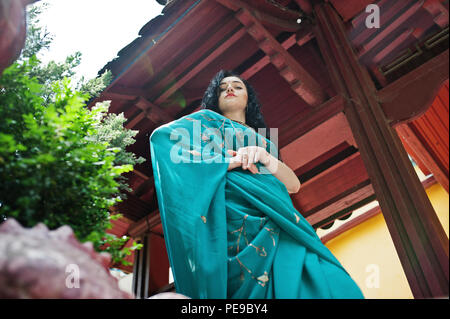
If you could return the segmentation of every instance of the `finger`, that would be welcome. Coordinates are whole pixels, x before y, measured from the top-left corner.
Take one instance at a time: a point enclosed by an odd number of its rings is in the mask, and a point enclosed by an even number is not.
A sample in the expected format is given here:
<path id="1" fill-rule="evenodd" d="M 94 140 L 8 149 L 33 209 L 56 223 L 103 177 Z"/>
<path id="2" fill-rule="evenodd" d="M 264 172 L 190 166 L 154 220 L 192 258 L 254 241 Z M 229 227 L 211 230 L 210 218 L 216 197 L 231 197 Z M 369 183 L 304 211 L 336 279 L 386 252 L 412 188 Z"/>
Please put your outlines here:
<path id="1" fill-rule="evenodd" d="M 244 149 L 242 152 L 242 167 L 244 170 L 247 169 L 248 162 L 249 158 L 247 149 Z"/>
<path id="2" fill-rule="evenodd" d="M 241 154 L 238 154 L 235 152 L 237 155 L 232 157 L 230 160 L 229 170 L 234 168 L 239 167 L 242 165 L 241 162 Z"/>
<path id="3" fill-rule="evenodd" d="M 254 161 L 255 155 L 255 149 L 250 149 L 248 154 L 248 158 L 247 169 L 251 164 L 255 163 L 255 159 Z"/>
<path id="4" fill-rule="evenodd" d="M 258 169 L 256 165 L 252 163 L 249 168 L 250 171 L 254 174 L 259 174 L 259 173 Z"/>
<path id="5" fill-rule="evenodd" d="M 238 153 L 234 150 L 227 150 L 227 153 L 232 156 L 234 156 Z"/>
<path id="6" fill-rule="evenodd" d="M 234 163 L 238 163 L 240 167 L 240 165 L 242 160 L 242 154 L 239 154 L 235 152 L 235 155 L 229 160 Z"/>

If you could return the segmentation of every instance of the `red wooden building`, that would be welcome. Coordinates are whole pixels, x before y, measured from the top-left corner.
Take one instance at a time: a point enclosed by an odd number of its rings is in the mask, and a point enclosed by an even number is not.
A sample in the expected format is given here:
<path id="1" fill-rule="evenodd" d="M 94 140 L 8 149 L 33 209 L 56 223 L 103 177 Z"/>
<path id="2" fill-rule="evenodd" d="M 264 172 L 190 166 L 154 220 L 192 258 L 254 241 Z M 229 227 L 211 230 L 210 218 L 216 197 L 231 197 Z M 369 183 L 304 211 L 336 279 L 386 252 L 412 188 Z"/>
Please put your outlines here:
<path id="1" fill-rule="evenodd" d="M 139 131 L 136 143 L 129 149 L 148 160 L 128 175 L 133 192 L 128 195 L 128 199 L 112 209 L 124 214 L 125 218 L 116 222 L 112 232 L 118 235 L 128 234 L 144 243 L 144 248 L 131 258 L 135 266 L 123 269 L 134 272 L 133 290 L 138 297 L 145 297 L 167 288 L 169 267 L 155 193 L 149 149 L 149 136 L 156 127 L 197 110 L 204 92 L 214 74 L 221 69 L 236 70 L 255 87 L 262 103 L 262 110 L 268 127 L 278 128 L 278 143 L 284 162 L 294 170 L 302 184 L 300 191 L 292 196 L 292 202 L 315 228 L 329 226 L 335 219 L 343 219 L 356 209 L 375 199 L 378 201 L 412 292 L 415 298 L 448 297 L 449 277 L 448 239 L 414 170 L 408 155 L 448 191 L 449 162 L 448 149 L 448 91 L 448 1 L 434 0 L 371 1 L 367 0 L 171 0 L 166 4 L 161 14 L 147 23 L 139 32 L 139 37 L 118 53 L 118 57 L 103 68 L 112 70 L 114 80 L 95 101 L 112 100 L 110 112 L 123 112 L 128 119 L 126 126 Z"/>

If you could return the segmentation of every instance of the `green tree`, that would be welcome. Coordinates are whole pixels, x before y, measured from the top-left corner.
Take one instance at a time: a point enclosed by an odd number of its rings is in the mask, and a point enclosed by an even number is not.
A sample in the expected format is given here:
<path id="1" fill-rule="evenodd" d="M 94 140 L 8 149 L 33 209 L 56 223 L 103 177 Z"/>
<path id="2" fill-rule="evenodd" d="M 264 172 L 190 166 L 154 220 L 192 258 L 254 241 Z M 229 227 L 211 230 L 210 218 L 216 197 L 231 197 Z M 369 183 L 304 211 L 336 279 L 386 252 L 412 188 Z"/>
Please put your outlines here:
<path id="1" fill-rule="evenodd" d="M 91 109 L 86 108 L 86 102 L 104 89 L 111 79 L 110 74 L 106 73 L 92 80 L 82 80 L 73 85 L 74 69 L 82 61 L 80 52 L 69 56 L 64 63 L 50 62 L 44 66 L 36 56 L 40 51 L 49 47 L 52 37 L 45 29 L 37 25 L 41 7 L 31 5 L 28 12 L 29 26 L 25 47 L 19 60 L 4 71 L 0 79 L 0 180 L 0 221 L 12 216 L 29 228 L 42 221 L 51 229 L 66 225 L 71 226 L 80 241 L 92 241 L 97 251 L 102 249 L 111 253 L 114 262 L 126 264 L 124 257 L 142 246 L 134 243 L 131 248 L 121 248 L 130 238 L 119 238 L 106 232 L 111 226 L 111 220 L 122 216 L 110 214 L 108 208 L 126 197 L 125 191 L 129 190 L 126 178 L 121 174 L 131 170 L 135 164 L 146 160 L 126 151 L 126 147 L 134 143 L 137 132 L 123 128 L 124 114 L 107 114 L 109 102 L 98 103 Z"/>
<path id="2" fill-rule="evenodd" d="M 35 64 L 28 71 L 29 77 L 35 77 L 42 86 L 41 95 L 44 99 L 45 104 L 50 103 L 53 96 L 52 84 L 65 78 L 70 78 L 73 80 L 76 73 L 75 69 L 79 66 L 82 60 L 82 53 L 78 51 L 70 55 L 62 62 L 50 61 L 46 64 L 41 63 Z M 39 17 L 48 7 L 47 2 L 38 2 L 27 7 L 27 34 L 24 48 L 18 61 L 25 61 L 34 56 L 38 57 L 50 48 L 54 36 L 49 32 L 45 26 L 41 26 Z M 107 71 L 101 75 L 93 79 L 86 79 L 83 75 L 79 81 L 72 81 L 73 88 L 77 91 L 88 94 L 91 99 L 96 96 L 112 81 L 112 76 L 111 72 Z"/>

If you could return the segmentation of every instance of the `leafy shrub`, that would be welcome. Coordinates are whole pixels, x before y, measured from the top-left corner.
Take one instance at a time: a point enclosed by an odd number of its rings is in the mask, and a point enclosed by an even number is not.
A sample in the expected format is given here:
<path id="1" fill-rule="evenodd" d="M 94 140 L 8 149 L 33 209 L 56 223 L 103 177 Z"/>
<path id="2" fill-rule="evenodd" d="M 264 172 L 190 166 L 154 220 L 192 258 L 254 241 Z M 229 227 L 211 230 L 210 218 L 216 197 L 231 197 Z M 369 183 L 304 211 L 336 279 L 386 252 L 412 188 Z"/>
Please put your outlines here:
<path id="1" fill-rule="evenodd" d="M 80 241 L 92 240 L 97 250 L 106 245 L 115 262 L 122 261 L 125 256 L 130 253 L 130 249 L 120 250 L 125 238 L 119 239 L 112 235 L 106 234 L 106 230 L 111 227 L 109 208 L 121 200 L 120 189 L 126 188 L 126 183 L 121 174 L 132 170 L 135 163 L 144 161 L 125 151 L 125 146 L 134 143 L 133 137 L 137 132 L 126 130 L 121 126 L 111 127 L 111 123 L 119 123 L 124 116 L 112 115 L 107 116 L 109 102 L 98 103 L 90 110 L 84 105 L 89 96 L 75 91 L 70 87 L 70 80 L 52 81 L 51 98 L 36 77 L 29 77 L 40 63 L 35 57 L 15 63 L 4 71 L 0 79 L 0 180 L 0 221 L 12 216 L 25 226 L 31 227 L 40 222 L 45 223 L 51 230 L 65 224 L 71 226 Z M 139 245 L 134 244 L 132 249 L 140 249 Z"/>

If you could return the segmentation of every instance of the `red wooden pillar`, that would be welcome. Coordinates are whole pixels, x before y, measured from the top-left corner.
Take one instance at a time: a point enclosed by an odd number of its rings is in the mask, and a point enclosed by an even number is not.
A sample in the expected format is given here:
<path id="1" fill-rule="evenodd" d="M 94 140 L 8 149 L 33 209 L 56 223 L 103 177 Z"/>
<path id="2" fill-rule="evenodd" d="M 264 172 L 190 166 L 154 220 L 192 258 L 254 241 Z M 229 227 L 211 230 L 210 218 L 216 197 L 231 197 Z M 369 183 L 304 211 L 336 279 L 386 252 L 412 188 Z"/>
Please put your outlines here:
<path id="1" fill-rule="evenodd" d="M 156 234 L 151 234 L 150 246 L 151 253 L 150 253 L 149 286 L 149 294 L 152 295 L 162 288 L 169 284 L 169 267 L 170 267 L 166 248 L 164 238 Z"/>
<path id="2" fill-rule="evenodd" d="M 144 245 L 140 250 L 136 251 L 135 252 L 133 274 L 132 291 L 137 299 L 145 299 L 149 297 L 149 287 L 150 265 L 150 239 L 148 235 L 144 235 L 138 242 Z"/>
<path id="3" fill-rule="evenodd" d="M 139 250 L 135 252 L 135 256 L 133 272 L 133 285 L 132 290 L 137 299 L 146 299 L 152 295 L 161 288 L 169 284 L 169 263 L 164 240 L 162 237 L 156 234 L 145 233 L 138 242 L 142 243 L 143 247 Z"/>
<path id="4" fill-rule="evenodd" d="M 347 38 L 342 20 L 329 3 L 322 3 L 314 7 L 316 18 L 315 34 L 322 54 L 327 64 L 333 82 L 338 93 L 345 98 L 344 110 L 358 146 L 383 214 L 413 294 L 417 298 L 427 298 L 448 296 L 449 284 L 448 239 L 403 147 L 395 130 L 390 127 L 377 97 L 377 90 L 367 71 L 360 64 Z"/>

